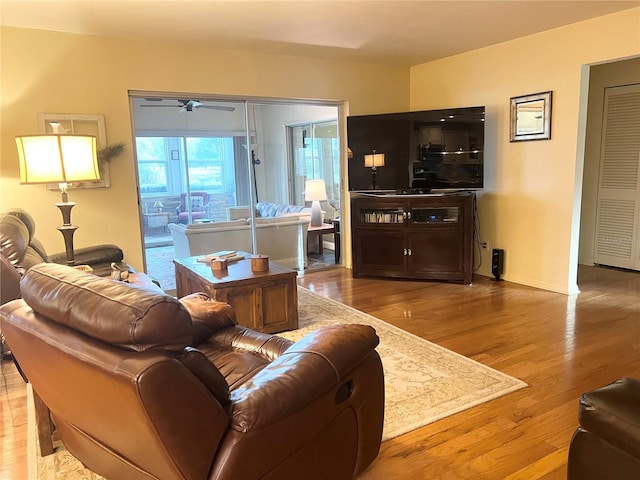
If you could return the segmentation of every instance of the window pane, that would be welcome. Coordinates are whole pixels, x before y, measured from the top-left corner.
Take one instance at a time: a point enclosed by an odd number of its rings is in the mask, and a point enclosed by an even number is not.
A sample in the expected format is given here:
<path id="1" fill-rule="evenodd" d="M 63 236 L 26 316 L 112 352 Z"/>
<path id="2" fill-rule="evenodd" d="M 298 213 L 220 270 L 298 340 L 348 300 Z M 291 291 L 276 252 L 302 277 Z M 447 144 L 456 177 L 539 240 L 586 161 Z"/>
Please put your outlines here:
<path id="1" fill-rule="evenodd" d="M 139 163 L 139 172 L 141 193 L 168 193 L 167 182 L 167 167 L 166 162 L 145 162 L 143 163 Z"/>
<path id="2" fill-rule="evenodd" d="M 190 137 L 186 139 L 188 160 L 188 168 L 189 182 L 191 190 L 224 191 L 225 179 L 231 179 L 230 185 L 235 184 L 235 168 L 233 150 L 233 141 L 232 137 L 222 138 L 209 138 L 205 137 L 199 138 Z"/>
<path id="3" fill-rule="evenodd" d="M 165 139 L 161 137 L 136 137 L 136 150 L 138 161 L 138 168 L 141 193 L 166 193 L 169 191 L 168 186 L 168 178 L 167 151 Z"/>
<path id="4" fill-rule="evenodd" d="M 166 151 L 164 138 L 160 137 L 136 137 L 136 149 L 138 161 L 162 160 L 166 160 Z"/>

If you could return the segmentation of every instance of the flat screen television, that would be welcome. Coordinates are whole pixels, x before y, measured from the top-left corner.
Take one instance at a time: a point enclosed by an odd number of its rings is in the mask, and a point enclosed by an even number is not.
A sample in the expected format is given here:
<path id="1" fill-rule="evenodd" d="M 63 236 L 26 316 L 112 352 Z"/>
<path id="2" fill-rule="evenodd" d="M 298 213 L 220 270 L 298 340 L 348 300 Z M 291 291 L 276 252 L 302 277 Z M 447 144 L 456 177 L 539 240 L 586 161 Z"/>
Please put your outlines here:
<path id="1" fill-rule="evenodd" d="M 347 121 L 347 138 L 352 157 L 348 161 L 349 187 L 350 191 L 362 191 L 374 189 L 373 178 L 377 190 L 394 190 L 398 193 L 424 193 L 441 190 L 470 190 L 484 188 L 484 132 L 485 106 L 469 107 L 359 116 L 348 116 Z M 365 166 L 365 156 L 374 153 L 384 155 L 384 166 L 377 167 L 374 178 L 371 168 Z"/>

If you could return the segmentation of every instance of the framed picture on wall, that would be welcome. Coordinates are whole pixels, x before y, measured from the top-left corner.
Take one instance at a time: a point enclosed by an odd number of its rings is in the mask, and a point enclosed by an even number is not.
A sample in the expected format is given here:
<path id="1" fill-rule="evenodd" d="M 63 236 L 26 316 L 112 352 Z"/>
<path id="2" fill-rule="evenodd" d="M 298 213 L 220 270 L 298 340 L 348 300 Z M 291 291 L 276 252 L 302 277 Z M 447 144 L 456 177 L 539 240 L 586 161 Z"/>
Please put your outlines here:
<path id="1" fill-rule="evenodd" d="M 98 114 L 70 114 L 38 113 L 38 123 L 40 133 L 54 133 L 57 129 L 60 133 L 94 135 L 97 139 L 97 146 L 98 150 L 107 146 L 106 132 L 104 115 Z M 101 180 L 96 182 L 72 183 L 69 187 L 70 189 L 79 188 L 110 188 L 110 174 L 108 162 L 102 161 L 99 166 Z M 59 190 L 58 184 L 47 184 L 47 190 Z"/>
<path id="2" fill-rule="evenodd" d="M 511 98 L 510 113 L 510 141 L 551 140 L 552 91 L 538 93 Z"/>

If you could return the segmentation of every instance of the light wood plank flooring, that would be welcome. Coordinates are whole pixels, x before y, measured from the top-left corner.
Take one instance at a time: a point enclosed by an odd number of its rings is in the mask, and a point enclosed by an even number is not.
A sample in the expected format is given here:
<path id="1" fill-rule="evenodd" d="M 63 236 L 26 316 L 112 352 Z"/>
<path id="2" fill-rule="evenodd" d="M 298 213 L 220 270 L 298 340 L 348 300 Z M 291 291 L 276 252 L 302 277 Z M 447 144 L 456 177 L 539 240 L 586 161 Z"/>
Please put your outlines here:
<path id="1" fill-rule="evenodd" d="M 379 456 L 372 466 L 359 477 L 363 480 L 409 479 L 565 479 L 568 444 L 577 425 L 578 399 L 582 393 L 624 376 L 640 377 L 640 273 L 581 266 L 578 273 L 581 294 L 570 297 L 506 282 L 497 282 L 477 275 L 470 286 L 429 282 L 371 279 L 352 279 L 350 271 L 341 268 L 306 274 L 299 278 L 299 284 L 398 326 L 414 334 L 524 380 L 529 387 L 442 420 L 384 443 Z M 0 480 L 26 479 L 26 400 L 24 384 L 11 363 L 3 361 L 0 383 Z"/>

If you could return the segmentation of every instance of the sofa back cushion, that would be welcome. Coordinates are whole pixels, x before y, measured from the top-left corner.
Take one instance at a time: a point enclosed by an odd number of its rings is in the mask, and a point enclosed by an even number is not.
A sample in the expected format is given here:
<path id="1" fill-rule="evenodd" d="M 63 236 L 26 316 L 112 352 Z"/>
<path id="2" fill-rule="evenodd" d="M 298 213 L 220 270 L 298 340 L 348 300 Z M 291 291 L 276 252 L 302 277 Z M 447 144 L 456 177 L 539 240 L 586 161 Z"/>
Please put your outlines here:
<path id="1" fill-rule="evenodd" d="M 256 212 L 259 217 L 274 217 L 279 216 L 283 214 L 290 213 L 297 213 L 303 211 L 305 207 L 297 205 L 287 205 L 279 204 L 268 202 L 259 202 L 256 206 Z"/>
<path id="2" fill-rule="evenodd" d="M 203 230 L 218 229 L 232 227 L 240 227 L 248 225 L 247 219 L 240 218 L 235 220 L 222 222 L 207 222 L 190 224 L 186 226 L 186 230 Z"/>
<path id="3" fill-rule="evenodd" d="M 94 338 L 122 348 L 138 351 L 150 349 L 180 350 L 191 344 L 192 336 L 191 318 L 185 308 L 174 298 L 158 291 L 154 291 L 85 273 L 70 267 L 55 264 L 43 263 L 33 267 L 21 278 L 21 296 L 33 310 L 56 322 Z"/>

